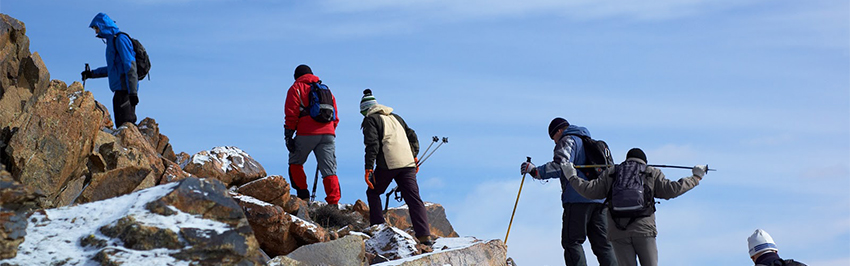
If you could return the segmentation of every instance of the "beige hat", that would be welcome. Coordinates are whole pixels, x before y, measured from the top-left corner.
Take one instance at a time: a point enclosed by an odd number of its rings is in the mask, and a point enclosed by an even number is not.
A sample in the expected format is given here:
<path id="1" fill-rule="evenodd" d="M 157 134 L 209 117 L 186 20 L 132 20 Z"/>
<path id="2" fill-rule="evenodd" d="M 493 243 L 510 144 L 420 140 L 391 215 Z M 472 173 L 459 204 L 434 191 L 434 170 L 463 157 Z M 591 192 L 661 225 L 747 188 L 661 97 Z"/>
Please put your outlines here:
<path id="1" fill-rule="evenodd" d="M 778 251 L 774 241 L 770 235 L 765 231 L 761 229 L 756 229 L 754 233 L 747 239 L 748 241 L 749 254 L 751 258 L 752 257 L 758 255 L 767 251 Z"/>

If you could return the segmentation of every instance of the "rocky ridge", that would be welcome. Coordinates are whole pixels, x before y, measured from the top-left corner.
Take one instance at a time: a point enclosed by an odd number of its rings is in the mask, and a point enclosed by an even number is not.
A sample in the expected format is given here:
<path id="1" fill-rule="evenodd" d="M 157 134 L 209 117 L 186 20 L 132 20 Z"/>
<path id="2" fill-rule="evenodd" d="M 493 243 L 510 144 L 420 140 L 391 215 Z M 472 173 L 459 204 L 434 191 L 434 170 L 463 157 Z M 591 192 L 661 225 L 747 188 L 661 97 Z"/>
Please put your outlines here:
<path id="1" fill-rule="evenodd" d="M 412 228 L 405 206 L 386 211 L 387 225 L 368 227 L 368 206 L 361 201 L 332 208 L 321 202 L 305 202 L 290 194 L 290 186 L 281 175 L 268 175 L 261 165 L 246 152 L 236 147 L 220 146 L 193 154 L 177 153 L 154 119 L 147 117 L 137 124 L 113 125 L 109 111 L 77 82 L 70 84 L 52 79 L 38 53 L 31 53 L 24 23 L 0 13 L 0 140 L 0 265 L 318 265 L 365 265 L 379 263 L 383 265 L 472 264 L 505 265 L 504 245 L 497 240 L 487 242 L 459 237 L 449 223 L 440 204 L 428 203 L 432 235 L 438 237 L 435 252 L 423 254 L 411 234 Z M 329 262 L 315 259 L 332 258 Z"/>

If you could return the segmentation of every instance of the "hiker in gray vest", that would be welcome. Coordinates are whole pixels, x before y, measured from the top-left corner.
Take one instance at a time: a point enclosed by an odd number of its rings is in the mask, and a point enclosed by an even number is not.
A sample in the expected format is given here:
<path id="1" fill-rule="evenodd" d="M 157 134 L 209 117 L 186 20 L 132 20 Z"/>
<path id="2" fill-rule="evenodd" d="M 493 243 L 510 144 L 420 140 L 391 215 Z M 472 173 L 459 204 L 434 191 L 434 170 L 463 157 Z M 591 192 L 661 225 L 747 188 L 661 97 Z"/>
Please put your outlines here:
<path id="1" fill-rule="evenodd" d="M 600 199 L 608 197 L 609 206 L 608 225 L 608 238 L 611 242 L 620 266 L 636 266 L 638 258 L 641 266 L 658 266 L 658 259 L 656 241 L 657 232 L 654 213 L 654 198 L 671 199 L 683 194 L 698 185 L 707 170 L 707 165 L 698 165 L 693 167 L 691 176 L 682 178 L 677 181 L 668 180 L 659 169 L 646 165 L 647 161 L 646 154 L 640 149 L 634 148 L 627 152 L 626 161 L 617 166 L 609 168 L 602 173 L 599 178 L 590 181 L 577 177 L 576 170 L 571 163 L 562 164 L 562 170 L 573 188 L 582 196 L 592 199 Z M 626 172 L 638 167 L 638 171 L 643 177 L 643 184 L 649 188 L 652 197 L 644 197 L 650 209 L 644 217 L 615 218 L 612 202 L 617 195 L 609 195 L 618 178 L 617 172 Z"/>
<path id="2" fill-rule="evenodd" d="M 761 229 L 757 229 L 748 239 L 748 248 L 749 254 L 756 266 L 805 266 L 807 265 L 791 259 L 783 260 L 778 254 L 778 249 L 772 237 L 765 231 Z"/>
<path id="3" fill-rule="evenodd" d="M 418 171 L 417 160 L 416 156 L 419 150 L 418 139 L 414 130 L 410 128 L 402 118 L 393 112 L 392 108 L 377 103 L 371 91 L 366 89 L 360 103 L 360 110 L 364 117 L 361 126 L 364 135 L 365 153 L 365 178 L 368 188 L 366 192 L 370 210 L 370 225 L 384 224 L 380 195 L 386 190 L 394 179 L 397 183 L 408 209 L 417 240 L 429 249 L 432 244 L 430 237 L 430 228 L 424 203 L 420 196 L 416 175 Z"/>

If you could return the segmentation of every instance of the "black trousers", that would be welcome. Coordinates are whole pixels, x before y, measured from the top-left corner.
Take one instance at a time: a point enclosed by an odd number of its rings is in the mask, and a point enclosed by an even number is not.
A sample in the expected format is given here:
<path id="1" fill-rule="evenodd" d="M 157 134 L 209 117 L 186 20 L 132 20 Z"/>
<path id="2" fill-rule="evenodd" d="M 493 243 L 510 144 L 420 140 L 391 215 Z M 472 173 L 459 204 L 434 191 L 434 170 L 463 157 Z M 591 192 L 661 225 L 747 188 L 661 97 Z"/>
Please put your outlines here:
<path id="1" fill-rule="evenodd" d="M 587 260 L 582 245 L 587 238 L 590 242 L 591 248 L 600 266 L 615 266 L 618 264 L 611 244 L 607 239 L 607 212 L 604 204 L 598 203 L 563 203 L 564 212 L 562 219 L 563 223 L 562 232 L 562 246 L 564 249 L 564 257 L 567 266 L 587 266 Z"/>
<path id="2" fill-rule="evenodd" d="M 374 189 L 367 189 L 366 193 L 368 202 L 370 209 L 370 225 L 380 224 L 385 222 L 382 212 L 383 207 L 380 195 L 383 194 L 394 179 L 398 185 L 402 196 L 408 207 L 410 217 L 416 237 L 430 236 L 430 227 L 427 216 L 427 211 L 420 196 L 419 189 L 416 177 L 416 169 L 411 167 L 389 170 L 379 168 L 374 171 L 375 183 L 373 183 Z"/>
<path id="3" fill-rule="evenodd" d="M 135 108 L 138 103 L 138 97 L 135 95 L 129 95 L 127 91 L 122 90 L 114 92 L 113 100 L 112 101 L 113 103 L 114 121 L 116 129 L 126 122 L 134 123 L 138 120 L 135 114 Z"/>

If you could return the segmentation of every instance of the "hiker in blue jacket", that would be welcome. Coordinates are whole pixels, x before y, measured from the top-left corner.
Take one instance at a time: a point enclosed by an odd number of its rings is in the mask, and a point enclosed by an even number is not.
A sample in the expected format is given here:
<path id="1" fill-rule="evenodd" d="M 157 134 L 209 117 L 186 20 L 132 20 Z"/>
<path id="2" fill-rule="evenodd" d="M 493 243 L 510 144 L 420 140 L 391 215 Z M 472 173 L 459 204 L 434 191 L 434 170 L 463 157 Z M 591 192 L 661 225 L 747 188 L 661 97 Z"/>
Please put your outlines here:
<path id="1" fill-rule="evenodd" d="M 82 79 L 108 77 L 110 90 L 114 93 L 113 100 L 113 109 L 116 129 L 126 122 L 135 123 L 137 119 L 135 112 L 135 108 L 139 101 L 138 96 L 138 79 L 137 68 L 135 60 L 135 54 L 132 42 L 127 34 L 119 34 L 120 30 L 112 19 L 104 13 L 98 13 L 93 19 L 89 26 L 95 31 L 97 37 L 103 39 L 106 45 L 106 66 L 81 72 Z"/>
<path id="2" fill-rule="evenodd" d="M 585 239 L 589 239 L 592 249 L 600 266 L 616 266 L 617 262 L 611 245 L 607 238 L 607 214 L 605 210 L 604 199 L 592 200 L 583 197 L 572 188 L 561 170 L 561 165 L 570 163 L 578 165 L 585 165 L 586 157 L 581 136 L 591 137 L 587 128 L 569 124 L 568 120 L 558 117 L 551 121 L 548 130 L 550 138 L 555 142 L 554 155 L 554 160 L 538 167 L 529 162 L 523 162 L 521 166 L 521 174 L 529 173 L 534 179 L 549 179 L 558 178 L 562 188 L 562 193 L 561 197 L 564 210 L 562 218 L 562 234 L 561 238 L 565 261 L 568 266 L 578 265 L 583 266 L 587 265 L 585 254 L 582 245 Z M 579 171 L 578 177 L 588 180 L 584 173 Z"/>

